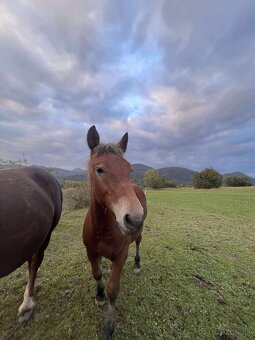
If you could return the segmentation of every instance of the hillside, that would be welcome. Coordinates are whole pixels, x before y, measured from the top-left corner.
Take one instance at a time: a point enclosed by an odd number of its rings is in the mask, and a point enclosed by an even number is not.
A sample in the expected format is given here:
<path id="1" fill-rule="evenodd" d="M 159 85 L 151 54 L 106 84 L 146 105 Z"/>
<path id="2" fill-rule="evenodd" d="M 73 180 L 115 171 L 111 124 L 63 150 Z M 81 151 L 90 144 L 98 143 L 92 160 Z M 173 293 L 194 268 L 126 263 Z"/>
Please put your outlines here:
<path id="1" fill-rule="evenodd" d="M 241 172 L 230 172 L 232 173 L 227 173 L 222 175 L 224 179 L 232 176 L 245 177 L 250 177 L 245 174 Z"/>
<path id="2" fill-rule="evenodd" d="M 251 179 L 252 184 L 255 185 L 255 179 L 250 177 L 247 175 L 241 172 L 230 172 L 232 173 L 227 173 L 222 175 L 223 177 L 223 181 L 224 181 L 229 177 L 235 176 L 240 177 L 246 177 L 250 179 Z"/>
<path id="3" fill-rule="evenodd" d="M 149 170 L 153 168 L 146 165 L 137 163 L 136 164 L 132 164 L 133 171 L 132 176 L 132 178 L 138 182 L 142 182 L 143 180 L 144 173 Z"/>
<path id="4" fill-rule="evenodd" d="M 164 168 L 157 169 L 160 175 L 174 181 L 179 185 L 192 185 L 192 178 L 196 172 L 187 168 L 179 167 L 166 167 Z M 40 168 L 43 168 L 54 175 L 59 181 L 66 180 L 78 181 L 82 181 L 87 178 L 85 169 L 77 168 L 72 170 L 62 169 L 63 168 L 46 167 L 40 166 Z M 153 168 L 149 166 L 140 163 L 132 164 L 133 171 L 132 175 L 132 179 L 138 182 L 142 183 L 145 172 Z M 245 177 L 250 177 L 245 174 L 241 172 L 233 172 L 229 173 L 222 174 L 224 180 L 228 177 L 232 176 Z M 0 168 L 1 169 L 13 167 L 20 167 L 20 165 L 13 164 L 15 165 L 1 165 Z M 251 178 L 253 185 L 255 185 L 255 179 Z M 31 165 L 36 166 L 37 165 Z"/>
<path id="5" fill-rule="evenodd" d="M 65 170 L 57 168 L 53 168 L 52 174 L 59 180 L 78 180 L 76 181 L 85 180 L 86 178 L 86 173 L 85 169 L 78 168 L 71 170 Z"/>
<path id="6" fill-rule="evenodd" d="M 86 178 L 86 172 L 84 169 L 78 168 L 71 170 L 64 169 L 60 168 L 48 167 L 44 167 L 40 166 L 40 168 L 43 168 L 56 177 L 59 181 L 64 180 L 85 180 Z"/>
<path id="7" fill-rule="evenodd" d="M 192 178 L 196 172 L 192 170 L 186 168 L 180 167 L 168 167 L 164 168 L 158 169 L 159 174 L 175 181 L 178 184 L 184 184 L 188 185 L 192 184 Z"/>
<path id="8" fill-rule="evenodd" d="M 172 180 L 174 180 L 177 184 L 181 184 L 190 185 L 192 182 L 192 178 L 193 176 L 196 172 L 186 168 L 178 167 L 165 167 L 167 168 L 163 168 L 157 169 L 160 175 Z M 143 180 L 144 173 L 148 170 L 153 169 L 152 167 L 147 166 L 143 164 L 133 164 L 132 166 L 134 171 L 132 175 L 132 178 L 139 182 L 142 182 Z"/>

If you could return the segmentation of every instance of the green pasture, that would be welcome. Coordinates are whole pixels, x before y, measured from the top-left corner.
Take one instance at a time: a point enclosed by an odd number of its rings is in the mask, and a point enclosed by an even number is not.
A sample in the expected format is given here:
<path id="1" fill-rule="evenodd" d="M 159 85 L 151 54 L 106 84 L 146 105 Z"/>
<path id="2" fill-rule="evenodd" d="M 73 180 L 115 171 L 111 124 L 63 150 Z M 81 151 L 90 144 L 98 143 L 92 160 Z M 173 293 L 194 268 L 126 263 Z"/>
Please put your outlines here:
<path id="1" fill-rule="evenodd" d="M 215 190 L 173 189 L 158 191 L 147 191 L 148 215 L 145 224 L 141 249 L 142 272 L 138 275 L 133 273 L 134 244 L 130 248 L 130 253 L 122 275 L 120 296 L 117 303 L 115 340 L 156 339 L 220 339 L 224 340 L 243 339 L 255 339 L 255 187 L 238 189 L 224 188 Z M 0 281 L 0 339 L 99 339 L 108 307 L 99 308 L 94 303 L 95 284 L 90 272 L 90 266 L 86 258 L 81 236 L 85 210 L 64 211 L 59 225 L 54 232 L 38 276 L 39 288 L 36 295 L 37 304 L 32 320 L 23 324 L 17 323 L 17 310 L 22 301 L 27 275 L 25 265 Z M 105 278 L 109 277 L 108 268 L 110 263 L 104 260 Z"/>

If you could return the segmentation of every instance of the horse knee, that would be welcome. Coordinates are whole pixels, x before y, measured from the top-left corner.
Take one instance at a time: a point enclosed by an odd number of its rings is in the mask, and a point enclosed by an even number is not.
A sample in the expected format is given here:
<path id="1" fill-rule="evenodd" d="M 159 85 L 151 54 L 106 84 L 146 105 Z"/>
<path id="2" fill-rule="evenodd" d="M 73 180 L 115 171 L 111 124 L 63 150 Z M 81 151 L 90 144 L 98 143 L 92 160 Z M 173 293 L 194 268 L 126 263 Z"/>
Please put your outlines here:
<path id="1" fill-rule="evenodd" d="M 110 280 L 107 286 L 107 294 L 109 298 L 111 304 L 114 304 L 119 292 L 119 285 L 120 284 L 114 283 L 111 281 Z"/>
<path id="2" fill-rule="evenodd" d="M 94 260 L 90 260 L 91 264 L 92 274 L 95 280 L 97 281 L 101 280 L 102 276 L 102 269 L 101 258 L 100 260 L 96 259 L 97 260 L 92 259 Z"/>
<path id="3" fill-rule="evenodd" d="M 101 272 L 100 274 L 98 273 L 94 273 L 96 274 L 92 273 L 93 276 L 96 281 L 97 281 L 101 280 L 102 276 Z"/>
<path id="4" fill-rule="evenodd" d="M 95 280 L 98 281 L 102 279 L 102 270 L 100 269 L 101 270 L 97 269 L 92 269 L 92 274 Z"/>
<path id="5" fill-rule="evenodd" d="M 95 302 L 97 306 L 98 305 L 101 306 L 105 304 L 105 296 L 104 287 L 105 289 L 104 284 L 102 277 L 101 279 L 97 281 L 97 286 Z"/>

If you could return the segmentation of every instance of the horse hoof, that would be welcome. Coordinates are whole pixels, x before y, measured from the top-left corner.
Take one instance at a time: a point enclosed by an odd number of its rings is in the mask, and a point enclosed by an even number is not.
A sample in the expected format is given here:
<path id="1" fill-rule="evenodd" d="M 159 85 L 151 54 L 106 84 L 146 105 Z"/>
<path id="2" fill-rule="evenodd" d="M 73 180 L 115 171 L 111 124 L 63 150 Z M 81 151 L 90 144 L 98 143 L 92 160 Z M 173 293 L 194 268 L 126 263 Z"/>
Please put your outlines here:
<path id="1" fill-rule="evenodd" d="M 105 305 L 106 300 L 104 299 L 106 298 L 95 298 L 95 303 L 96 305 L 101 307 L 101 306 Z"/>
<path id="2" fill-rule="evenodd" d="M 18 320 L 19 322 L 28 321 L 30 318 L 32 314 L 35 307 L 35 303 L 32 297 L 28 297 L 30 298 L 26 298 L 21 305 L 18 310 Z"/>
<path id="3" fill-rule="evenodd" d="M 112 340 L 112 336 L 114 331 L 114 321 L 109 321 L 111 320 L 107 321 L 106 322 L 104 326 L 103 336 L 103 340 Z"/>
<path id="4" fill-rule="evenodd" d="M 21 322 L 27 321 L 30 320 L 31 317 L 33 313 L 34 309 L 34 308 L 31 309 L 26 311 L 22 311 L 24 312 L 18 314 L 18 321 Z"/>
<path id="5" fill-rule="evenodd" d="M 112 335 L 110 335 L 106 334 L 108 335 L 103 335 L 103 340 L 112 340 Z"/>
<path id="6" fill-rule="evenodd" d="M 139 274 L 141 272 L 141 268 L 134 268 L 134 273 Z"/>

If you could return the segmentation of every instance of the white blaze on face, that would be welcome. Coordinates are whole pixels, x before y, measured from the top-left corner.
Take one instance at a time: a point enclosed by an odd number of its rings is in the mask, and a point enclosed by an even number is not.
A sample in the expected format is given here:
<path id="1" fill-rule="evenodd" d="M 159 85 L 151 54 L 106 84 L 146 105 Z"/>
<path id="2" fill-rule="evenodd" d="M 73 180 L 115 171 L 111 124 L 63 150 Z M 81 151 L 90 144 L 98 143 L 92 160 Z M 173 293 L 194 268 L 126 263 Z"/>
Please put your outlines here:
<path id="1" fill-rule="evenodd" d="M 125 197 L 121 197 L 116 204 L 112 204 L 112 209 L 115 215 L 116 219 L 121 231 L 124 235 L 129 234 L 130 234 L 130 230 L 129 226 L 126 225 L 125 220 L 125 216 L 128 215 L 132 216 L 133 215 L 142 216 L 144 215 L 144 211 L 142 206 L 140 202 L 137 198 L 131 201 L 129 200 Z"/>

